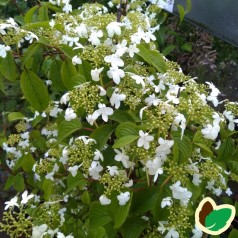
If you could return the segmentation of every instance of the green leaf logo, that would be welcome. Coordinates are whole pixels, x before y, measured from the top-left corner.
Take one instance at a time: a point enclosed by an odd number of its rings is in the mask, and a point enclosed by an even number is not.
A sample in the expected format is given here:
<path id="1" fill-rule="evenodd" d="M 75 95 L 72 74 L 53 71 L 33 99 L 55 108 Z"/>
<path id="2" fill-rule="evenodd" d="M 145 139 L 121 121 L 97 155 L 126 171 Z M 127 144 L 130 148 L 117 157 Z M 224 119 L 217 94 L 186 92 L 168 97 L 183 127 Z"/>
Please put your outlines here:
<path id="1" fill-rule="evenodd" d="M 231 223 L 235 217 L 236 211 L 234 206 L 227 204 L 217 206 L 213 199 L 209 198 L 211 197 L 205 197 L 200 203 L 195 213 L 195 221 L 197 226 L 204 232 L 211 235 L 219 235 L 230 227 Z"/>

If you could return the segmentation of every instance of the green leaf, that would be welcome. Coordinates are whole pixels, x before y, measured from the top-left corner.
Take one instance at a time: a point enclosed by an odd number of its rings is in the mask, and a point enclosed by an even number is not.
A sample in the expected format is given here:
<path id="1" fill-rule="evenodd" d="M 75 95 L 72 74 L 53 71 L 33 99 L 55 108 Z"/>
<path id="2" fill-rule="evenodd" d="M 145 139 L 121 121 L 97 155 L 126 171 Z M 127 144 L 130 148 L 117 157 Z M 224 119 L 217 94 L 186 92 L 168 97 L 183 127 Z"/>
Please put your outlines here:
<path id="1" fill-rule="evenodd" d="M 213 154 L 213 152 L 205 145 L 201 143 L 192 143 L 195 145 L 201 148 L 203 153 L 206 155 L 204 156 L 211 157 Z"/>
<path id="2" fill-rule="evenodd" d="M 162 54 L 155 50 L 152 50 L 148 49 L 141 45 L 139 45 L 136 47 L 140 50 L 137 54 L 143 58 L 147 63 L 155 67 L 159 72 L 164 73 L 167 71 L 167 67 L 166 62 L 162 55 Z"/>
<path id="3" fill-rule="evenodd" d="M 47 28 L 51 27 L 49 25 L 49 21 L 40 21 L 42 22 L 38 22 L 30 23 L 24 26 L 25 29 L 30 31 L 31 30 L 42 28 L 45 29 L 43 28 Z"/>
<path id="4" fill-rule="evenodd" d="M 188 52 L 192 52 L 192 45 L 188 43 L 184 43 L 181 47 L 182 49 Z"/>
<path id="5" fill-rule="evenodd" d="M 130 135 L 139 135 L 139 128 L 135 123 L 129 122 L 122 122 L 124 123 L 120 123 L 118 127 L 116 129 L 116 135 L 118 138 Z"/>
<path id="6" fill-rule="evenodd" d="M 106 233 L 105 228 L 101 227 L 99 227 L 89 230 L 89 236 L 87 237 L 94 238 L 104 238 Z"/>
<path id="7" fill-rule="evenodd" d="M 61 45 L 60 48 L 64 54 L 68 59 L 69 60 L 71 61 L 72 59 L 76 54 L 74 50 L 72 49 L 73 48 L 67 45 Z"/>
<path id="8" fill-rule="evenodd" d="M 130 217 L 132 218 L 128 218 L 121 228 L 120 230 L 122 234 L 123 238 L 136 238 L 140 237 L 141 234 L 146 227 L 147 226 L 147 222 L 141 218 L 137 217 Z"/>
<path id="9" fill-rule="evenodd" d="M 110 137 L 113 132 L 115 128 L 114 126 L 109 124 L 106 124 L 98 128 L 93 132 L 92 132 L 90 136 L 91 138 L 96 140 L 97 144 L 96 143 L 96 148 L 100 150 L 104 147 L 107 142 L 109 137 Z"/>
<path id="10" fill-rule="evenodd" d="M 53 190 L 53 185 L 54 185 L 52 181 L 48 179 L 45 179 L 43 183 L 43 187 L 42 187 L 44 194 L 44 198 L 47 202 L 49 200 Z"/>
<path id="11" fill-rule="evenodd" d="M 184 162 L 188 160 L 188 158 L 190 158 L 192 154 L 192 144 L 190 140 L 187 136 L 183 136 L 182 141 L 180 134 L 176 133 L 173 136 L 174 143 L 173 148 L 173 158 L 175 161 Z"/>
<path id="12" fill-rule="evenodd" d="M 4 190 L 8 190 L 14 183 L 15 176 L 14 175 L 10 175 L 7 180 L 4 187 Z"/>
<path id="13" fill-rule="evenodd" d="M 47 88 L 43 81 L 39 78 L 36 74 L 29 70 L 24 70 L 21 76 L 21 81 L 20 83 L 22 91 L 27 101 L 31 104 L 33 108 L 40 112 L 45 110 L 48 106 L 50 100 Z"/>
<path id="14" fill-rule="evenodd" d="M 233 157 L 232 156 L 235 147 L 233 139 L 230 137 L 229 137 L 224 140 L 224 141 L 221 145 L 218 152 L 218 160 L 223 161 L 225 161 Z"/>
<path id="15" fill-rule="evenodd" d="M 175 45 L 169 45 L 164 49 L 163 49 L 162 53 L 165 57 L 166 56 L 172 52 L 176 47 Z"/>
<path id="16" fill-rule="evenodd" d="M 128 135 L 123 137 L 122 137 L 117 140 L 114 144 L 113 147 L 114 149 L 123 147 L 133 142 L 140 137 L 138 136 L 140 135 Z"/>
<path id="17" fill-rule="evenodd" d="M 62 91 L 63 93 L 66 89 L 66 88 L 63 84 L 61 74 L 62 61 L 61 61 L 54 59 L 50 66 L 49 73 L 49 78 L 52 82 L 52 87 L 56 89 L 58 91 Z"/>
<path id="18" fill-rule="evenodd" d="M 177 6 L 179 14 L 179 18 L 180 18 L 179 24 L 181 24 L 185 16 L 185 10 L 183 6 L 179 4 Z"/>
<path id="19" fill-rule="evenodd" d="M 0 73 L 8 80 L 12 82 L 16 82 L 17 76 L 17 69 L 15 63 L 15 62 L 11 53 L 7 53 L 7 56 L 4 58 L 0 57 Z"/>
<path id="20" fill-rule="evenodd" d="M 82 128 L 82 125 L 78 118 L 77 118 L 75 119 L 74 119 L 70 121 L 63 120 L 58 126 L 58 142 L 60 142 L 67 137 L 73 133 L 77 131 Z"/>
<path id="21" fill-rule="evenodd" d="M 13 185 L 16 190 L 16 191 L 21 192 L 23 191 L 25 187 L 24 178 L 22 174 L 20 173 L 19 173 L 14 177 L 14 181 Z"/>
<path id="22" fill-rule="evenodd" d="M 22 113 L 18 112 L 12 112 L 8 114 L 8 119 L 10 122 L 23 119 L 25 117 Z"/>
<path id="23" fill-rule="evenodd" d="M 112 114 L 109 118 L 112 120 L 119 122 L 130 122 L 134 121 L 134 119 L 127 111 L 119 110 L 115 110 L 113 114 L 113 116 Z"/>
<path id="24" fill-rule="evenodd" d="M 71 173 L 67 176 L 67 188 L 66 193 L 68 193 L 74 189 L 79 186 L 81 188 L 83 188 L 85 185 L 87 181 L 86 181 L 84 176 L 78 171 L 75 177 L 73 177 Z"/>
<path id="25" fill-rule="evenodd" d="M 42 5 L 39 9 L 39 12 L 38 17 L 39 21 L 48 21 L 49 20 L 48 11 L 48 7 L 46 5 Z"/>
<path id="26" fill-rule="evenodd" d="M 213 210 L 205 219 L 205 227 L 209 230 L 213 231 L 217 231 L 221 229 L 225 226 L 226 226 L 227 222 L 230 218 L 232 214 L 232 210 L 229 208 L 222 208 L 218 210 Z"/>
<path id="27" fill-rule="evenodd" d="M 33 157 L 29 152 L 28 154 L 26 154 L 23 156 L 22 165 L 21 165 L 23 169 L 26 173 L 31 173 L 32 171 L 32 169 L 36 161 L 35 160 Z"/>
<path id="28" fill-rule="evenodd" d="M 69 59 L 66 59 L 63 63 L 62 65 L 61 72 L 62 81 L 65 87 L 70 90 L 74 88 L 73 87 L 77 85 L 77 82 L 73 80 L 75 79 L 73 78 L 76 74 L 77 76 L 77 71 L 75 67 Z"/>
<path id="29" fill-rule="evenodd" d="M 62 9 L 48 2 L 41 2 L 41 5 L 43 5 L 47 7 L 48 7 L 48 9 L 52 10 L 50 11 L 58 12 L 62 12 Z"/>
<path id="30" fill-rule="evenodd" d="M 232 230 L 229 235 L 228 238 L 237 238 L 238 236 L 238 230 L 236 229 L 232 229 Z"/>
<path id="31" fill-rule="evenodd" d="M 33 17 L 36 11 L 39 7 L 38 5 L 37 5 L 33 7 L 26 12 L 24 17 L 24 21 L 26 24 L 29 23 L 33 22 Z"/>
<path id="32" fill-rule="evenodd" d="M 89 226 L 90 230 L 99 227 L 103 226 L 107 224 L 112 221 L 112 219 L 108 212 L 108 206 L 104 206 L 102 205 L 98 202 L 93 202 L 90 207 L 89 214 Z"/>

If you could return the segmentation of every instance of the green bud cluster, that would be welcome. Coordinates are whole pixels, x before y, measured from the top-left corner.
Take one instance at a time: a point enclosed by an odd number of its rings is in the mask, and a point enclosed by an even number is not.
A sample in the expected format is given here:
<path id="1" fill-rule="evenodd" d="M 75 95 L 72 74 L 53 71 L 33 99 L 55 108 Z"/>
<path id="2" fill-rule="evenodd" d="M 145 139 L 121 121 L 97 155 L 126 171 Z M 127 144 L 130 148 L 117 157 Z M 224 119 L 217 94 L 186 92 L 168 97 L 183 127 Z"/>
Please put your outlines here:
<path id="1" fill-rule="evenodd" d="M 18 133 L 25 132 L 27 129 L 27 123 L 23 122 L 25 121 L 21 121 L 17 124 L 16 125 L 15 127 Z"/>
<path id="2" fill-rule="evenodd" d="M 43 159 L 36 165 L 36 166 L 35 170 L 37 174 L 43 174 L 48 173 L 52 171 L 54 166 L 54 162 L 47 158 Z"/>
<path id="3" fill-rule="evenodd" d="M 31 219 L 26 212 L 26 211 L 21 205 L 20 208 L 18 212 L 15 211 L 11 208 L 7 211 L 3 213 L 2 221 L 0 223 L 0 231 L 5 232 L 11 237 L 9 238 L 16 238 L 20 237 L 29 238 L 31 237 L 31 232 L 33 224 L 32 223 Z"/>
<path id="4" fill-rule="evenodd" d="M 142 237 L 145 238 L 162 238 L 165 236 L 161 234 L 158 232 L 156 225 L 155 227 L 155 225 L 151 225 L 150 222 L 146 228 L 145 232 L 144 232 Z"/>
<path id="5" fill-rule="evenodd" d="M 226 112 L 227 111 L 231 111 L 233 115 L 234 114 L 236 116 L 238 116 L 238 103 L 236 102 L 227 102 L 225 105 Z"/>
<path id="6" fill-rule="evenodd" d="M 189 210 L 185 207 L 175 206 L 177 207 L 170 207 L 169 210 L 169 214 L 168 218 L 169 224 L 170 227 L 174 227 L 179 234 L 179 237 L 183 238 L 187 238 L 188 237 L 186 233 L 187 233 L 187 231 L 192 229 L 192 225 L 190 222 L 189 214 Z"/>
<path id="7" fill-rule="evenodd" d="M 93 142 L 88 142 L 88 144 L 84 144 L 84 143 L 82 140 L 78 139 L 74 141 L 73 145 L 69 148 L 68 153 L 68 157 L 69 157 L 68 161 L 68 165 L 71 166 L 78 165 L 82 164 L 82 168 L 86 174 L 87 172 L 88 174 L 88 170 L 91 165 L 92 160 L 94 156 L 94 152 L 92 146 L 93 146 Z"/>
<path id="8" fill-rule="evenodd" d="M 70 92 L 70 100 L 72 108 L 76 111 L 81 108 L 84 108 L 87 113 L 88 114 L 92 114 L 97 106 L 98 104 L 103 102 L 103 100 L 98 93 L 99 89 L 96 85 L 92 85 L 88 83 L 84 83 L 80 88 L 76 88 L 71 91 Z"/>
<path id="9" fill-rule="evenodd" d="M 119 174 L 112 177 L 108 172 L 103 174 L 99 181 L 104 185 L 104 189 L 105 189 L 104 193 L 106 196 L 110 196 L 112 192 L 114 192 L 115 191 L 120 193 L 123 188 L 123 184 L 127 182 L 128 180 L 127 175 L 126 177 L 125 171 L 119 171 Z"/>
<path id="10" fill-rule="evenodd" d="M 189 172 L 186 163 L 183 163 L 179 164 L 173 161 L 169 161 L 168 164 L 168 168 L 167 165 L 164 169 L 166 172 L 167 170 L 168 175 L 172 177 L 172 180 L 174 183 L 178 181 L 181 181 L 182 184 L 186 184 L 189 180 L 188 173 Z"/>
<path id="11" fill-rule="evenodd" d="M 10 134 L 8 138 L 7 143 L 8 145 L 13 146 L 16 144 L 18 144 L 21 140 L 20 134 Z"/>

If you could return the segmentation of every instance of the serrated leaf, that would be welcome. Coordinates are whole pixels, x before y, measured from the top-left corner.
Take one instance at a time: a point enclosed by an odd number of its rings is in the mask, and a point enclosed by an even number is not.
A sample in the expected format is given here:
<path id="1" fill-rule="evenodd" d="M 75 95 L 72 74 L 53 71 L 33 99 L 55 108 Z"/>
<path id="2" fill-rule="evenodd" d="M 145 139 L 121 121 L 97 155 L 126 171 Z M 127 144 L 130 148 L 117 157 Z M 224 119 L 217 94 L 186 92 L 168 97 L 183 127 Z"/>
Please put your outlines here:
<path id="1" fill-rule="evenodd" d="M 49 200 L 52 193 L 53 187 L 53 181 L 49 180 L 50 179 L 45 179 L 43 183 L 43 187 L 42 187 L 44 194 L 44 198 L 47 202 Z"/>
<path id="2" fill-rule="evenodd" d="M 164 50 L 163 48 L 162 54 L 165 56 L 171 53 L 176 47 L 175 45 L 168 45 Z"/>
<path id="3" fill-rule="evenodd" d="M 234 148 L 235 148 L 233 139 L 230 137 L 229 137 L 225 139 L 221 145 L 218 151 L 218 160 L 223 161 L 227 160 L 232 157 L 233 151 L 234 153 Z"/>
<path id="4" fill-rule="evenodd" d="M 113 132 L 115 128 L 113 125 L 106 124 L 98 128 L 93 132 L 92 132 L 90 136 L 91 138 L 96 140 L 97 144 L 96 143 L 96 148 L 100 150 L 105 146 L 107 142 L 109 137 L 110 137 Z"/>
<path id="5" fill-rule="evenodd" d="M 218 210 L 213 210 L 205 219 L 205 227 L 209 230 L 213 231 L 217 231 L 221 229 L 226 226 L 227 222 L 230 218 L 232 214 L 232 210 L 228 208 L 222 208 Z"/>
<path id="6" fill-rule="evenodd" d="M 78 118 L 74 119 L 70 121 L 63 120 L 58 126 L 58 142 L 60 142 L 67 137 L 78 130 L 82 128 L 82 125 Z"/>
<path id="7" fill-rule="evenodd" d="M 14 177 L 14 181 L 13 185 L 16 190 L 16 191 L 21 192 L 24 190 L 25 186 L 23 175 L 20 173 L 19 173 Z"/>
<path id="8" fill-rule="evenodd" d="M 68 193 L 74 189 L 79 186 L 82 187 L 86 184 L 87 181 L 86 181 L 84 176 L 78 171 L 75 177 L 73 177 L 71 173 L 68 175 L 67 180 L 67 188 L 66 193 Z"/>
<path id="9" fill-rule="evenodd" d="M 30 9 L 25 13 L 24 17 L 24 21 L 26 24 L 29 23 L 33 22 L 33 17 L 36 11 L 39 7 L 38 5 L 36 6 L 35 6 Z"/>
<path id="10" fill-rule="evenodd" d="M 90 207 L 89 214 L 89 228 L 91 229 L 95 229 L 95 228 L 103 226 L 107 224 L 112 221 L 112 219 L 108 212 L 108 207 L 106 206 L 101 205 L 99 202 L 93 202 Z"/>
<path id="11" fill-rule="evenodd" d="M 119 138 L 130 135 L 139 135 L 139 128 L 135 123 L 129 122 L 122 122 L 124 123 L 120 123 L 116 129 L 116 133 L 115 131 L 117 137 Z"/>
<path id="12" fill-rule="evenodd" d="M 211 157 L 213 154 L 213 152 L 205 145 L 201 143 L 192 143 L 195 145 L 201 148 L 204 153 L 205 153 L 207 157 Z"/>
<path id="13" fill-rule="evenodd" d="M 38 17 L 39 21 L 48 21 L 49 20 L 48 11 L 48 7 L 46 5 L 42 5 L 39 9 Z"/>
<path id="14" fill-rule="evenodd" d="M 154 66 L 159 72 L 164 73 L 167 71 L 167 67 L 166 62 L 162 55 L 162 54 L 155 50 L 152 50 L 148 49 L 141 45 L 139 45 L 136 47 L 140 50 L 137 54 L 143 58 L 148 64 Z"/>
<path id="15" fill-rule="evenodd" d="M 115 110 L 113 114 L 113 116 L 112 114 L 109 118 L 112 120 L 119 122 L 130 122 L 134 121 L 133 117 L 126 111 L 120 110 Z"/>
<path id="16" fill-rule="evenodd" d="M 173 148 L 173 159 L 178 162 L 184 162 L 188 160 L 192 154 L 192 146 L 191 142 L 189 138 L 185 136 L 184 135 L 181 141 L 181 136 L 178 134 L 176 134 L 174 135 L 173 136 L 174 143 Z"/>
<path id="17" fill-rule="evenodd" d="M 47 7 L 52 11 L 57 12 L 62 12 L 62 9 L 48 2 L 41 2 L 41 5 L 43 5 Z"/>
<path id="18" fill-rule="evenodd" d="M 59 91 L 65 92 L 66 88 L 63 84 L 61 74 L 62 61 L 56 60 L 56 59 L 54 60 L 53 61 L 50 66 L 49 73 L 49 78 L 52 82 L 52 87 L 53 87 Z"/>
<path id="19" fill-rule="evenodd" d="M 10 122 L 23 119 L 25 117 L 22 113 L 18 112 L 12 112 L 8 114 L 8 121 L 10 121 Z"/>
<path id="20" fill-rule="evenodd" d="M 46 85 L 44 83 L 36 74 L 29 70 L 24 70 L 21 76 L 21 80 L 20 83 L 22 91 L 26 99 L 31 105 L 33 108 L 40 112 L 44 111 L 48 106 L 50 99 Z"/>
<path id="21" fill-rule="evenodd" d="M 140 137 L 138 136 L 140 135 L 128 135 L 120 138 L 114 143 L 113 148 L 115 149 L 123 147 L 133 142 Z"/>
<path id="22" fill-rule="evenodd" d="M 7 56 L 4 58 L 0 57 L 0 73 L 8 80 L 12 82 L 16 82 L 17 76 L 17 69 L 15 63 L 15 62 L 11 53 L 7 53 Z"/>
<path id="23" fill-rule="evenodd" d="M 32 169 L 36 161 L 35 160 L 33 157 L 29 152 L 28 154 L 26 154 L 23 156 L 22 165 L 21 165 L 23 169 L 26 173 L 31 173 L 32 171 Z"/>
<path id="24" fill-rule="evenodd" d="M 77 82 L 74 81 L 74 76 L 77 75 L 77 71 L 75 67 L 70 60 L 66 59 L 63 63 L 61 69 L 61 74 L 63 85 L 69 90 L 73 89 L 73 87 L 77 85 Z"/>

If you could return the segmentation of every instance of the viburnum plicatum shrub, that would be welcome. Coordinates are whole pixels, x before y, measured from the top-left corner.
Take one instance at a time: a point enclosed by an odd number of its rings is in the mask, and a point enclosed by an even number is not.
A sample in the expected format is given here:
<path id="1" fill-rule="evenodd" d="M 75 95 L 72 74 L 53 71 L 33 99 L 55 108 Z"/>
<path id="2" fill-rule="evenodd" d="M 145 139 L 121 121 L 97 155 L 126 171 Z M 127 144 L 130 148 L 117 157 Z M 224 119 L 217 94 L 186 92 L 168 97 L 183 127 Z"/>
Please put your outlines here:
<path id="1" fill-rule="evenodd" d="M 69 1 L 41 2 L 26 13 L 21 26 L 12 19 L 1 21 L 0 68 L 1 75 L 6 79 L 20 84 L 27 113 L 15 112 L 8 113 L 8 119 L 14 126 L 10 135 L 6 137 L 2 147 L 6 154 L 6 164 L 12 172 L 6 184 L 6 189 L 14 187 L 17 192 L 16 196 L 5 203 L 5 210 L 0 228 L 12 237 L 53 238 L 79 238 L 88 237 L 92 238 L 115 237 L 131 238 L 144 237 L 162 237 L 166 238 L 189 237 L 198 238 L 203 236 L 202 232 L 195 226 L 194 217 L 195 210 L 201 200 L 206 196 L 215 198 L 226 194 L 229 196 L 233 193 L 227 185 L 228 180 L 238 181 L 237 138 L 235 127 L 238 122 L 238 104 L 227 100 L 219 102 L 218 97 L 221 92 L 211 83 L 199 84 L 192 78 L 185 75 L 177 64 L 168 60 L 157 50 L 155 33 L 161 26 L 155 21 L 161 13 L 157 5 L 147 5 L 142 1 L 135 1 L 124 3 L 109 2 L 109 7 L 98 4 L 85 4 L 78 9 L 73 10 Z M 223 103 L 224 112 L 220 113 L 214 108 Z"/>

